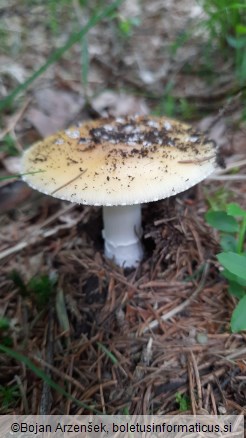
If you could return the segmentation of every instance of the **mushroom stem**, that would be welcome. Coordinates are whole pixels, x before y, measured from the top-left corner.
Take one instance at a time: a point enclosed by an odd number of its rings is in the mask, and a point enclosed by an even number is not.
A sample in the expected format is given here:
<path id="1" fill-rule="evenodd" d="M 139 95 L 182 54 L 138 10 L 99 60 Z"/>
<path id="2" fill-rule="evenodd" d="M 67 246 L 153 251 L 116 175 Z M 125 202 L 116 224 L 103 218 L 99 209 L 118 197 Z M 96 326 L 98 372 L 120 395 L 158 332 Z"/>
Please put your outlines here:
<path id="1" fill-rule="evenodd" d="M 140 239 L 142 234 L 141 221 L 141 207 L 139 203 L 138 205 L 124 206 L 103 207 L 103 214 L 104 228 L 103 232 L 105 255 L 110 259 L 114 259 L 115 263 L 120 266 L 129 267 L 136 267 L 143 257 L 143 248 Z"/>

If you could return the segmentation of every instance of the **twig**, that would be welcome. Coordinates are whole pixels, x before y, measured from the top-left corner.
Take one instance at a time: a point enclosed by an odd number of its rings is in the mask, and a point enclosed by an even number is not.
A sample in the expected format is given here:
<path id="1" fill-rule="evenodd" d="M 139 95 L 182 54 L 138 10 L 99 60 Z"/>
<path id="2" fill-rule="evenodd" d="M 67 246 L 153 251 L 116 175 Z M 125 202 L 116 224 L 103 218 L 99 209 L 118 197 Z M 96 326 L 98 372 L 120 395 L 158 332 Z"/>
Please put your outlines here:
<path id="1" fill-rule="evenodd" d="M 195 415 L 196 415 L 196 402 L 194 393 L 194 389 L 193 376 L 191 362 L 189 357 L 188 359 L 188 364 L 187 362 L 188 368 L 188 375 L 189 389 L 191 402 L 192 414 Z"/>
<path id="2" fill-rule="evenodd" d="M 206 179 L 211 180 L 226 181 L 230 182 L 231 181 L 245 181 L 246 179 L 246 175 L 236 174 L 238 175 L 217 175 L 215 174 L 210 176 Z"/>
<path id="3" fill-rule="evenodd" d="M 235 351 L 224 358 L 228 360 L 233 359 L 237 357 L 245 354 L 246 352 L 246 348 L 243 348 L 239 349 Z"/>
<path id="4" fill-rule="evenodd" d="M 22 402 L 23 404 L 25 414 L 30 414 L 30 412 L 27 399 L 26 390 L 23 386 L 23 383 L 18 375 L 15 375 L 15 381 L 16 381 L 22 398 Z"/>
<path id="5" fill-rule="evenodd" d="M 8 256 L 18 252 L 27 247 L 28 245 L 28 242 L 26 241 L 22 241 L 24 242 L 20 242 L 13 247 L 9 248 L 5 250 L 0 253 L 0 260 L 3 259 Z M 31 243 L 31 242 L 29 243 L 30 245 Z"/>
<path id="6" fill-rule="evenodd" d="M 244 415 L 245 417 L 246 413 L 246 408 L 243 407 L 238 404 L 234 401 L 229 399 L 226 399 L 226 404 L 239 411 L 239 415 Z"/>
<path id="7" fill-rule="evenodd" d="M 192 164 L 201 163 L 209 160 L 213 158 L 216 158 L 216 155 L 213 155 L 203 158 L 191 160 L 184 160 L 178 161 L 178 163 L 185 164 Z"/>
<path id="8" fill-rule="evenodd" d="M 194 355 L 192 351 L 190 353 L 191 363 L 192 361 L 195 376 L 197 388 L 198 404 L 198 408 L 201 412 L 202 408 L 202 390 L 200 378 L 199 371 L 198 369 L 196 360 Z"/>
<path id="9" fill-rule="evenodd" d="M 246 159 L 244 159 L 244 155 L 243 155 L 241 160 L 236 161 L 232 162 L 226 163 L 226 168 L 224 169 L 220 169 L 218 170 L 207 178 L 207 180 L 229 181 L 235 181 L 240 180 L 238 181 L 245 180 L 246 176 L 238 173 L 239 174 L 233 175 L 228 175 L 227 172 L 233 169 L 241 167 L 246 166 Z"/>
<path id="10" fill-rule="evenodd" d="M 191 283 L 193 282 L 179 282 L 175 281 L 171 282 L 159 280 L 153 280 L 146 283 L 139 285 L 139 289 L 158 288 L 169 288 L 167 289 L 176 288 L 174 289 L 180 288 L 185 289 L 193 284 Z"/>
<path id="11" fill-rule="evenodd" d="M 177 219 L 177 216 L 172 216 L 174 217 L 162 219 L 154 221 L 154 225 L 157 226 L 158 226 L 164 223 L 164 224 Z"/>
<path id="12" fill-rule="evenodd" d="M 57 212 L 50 216 L 42 223 L 40 225 L 38 228 L 40 228 L 40 229 L 45 227 L 58 218 L 65 214 L 69 212 L 73 209 L 75 208 L 75 204 L 70 204 L 69 202 L 69 204 L 65 206 L 62 210 L 58 210 Z"/>
<path id="13" fill-rule="evenodd" d="M 78 219 L 74 220 L 67 224 L 63 224 L 47 230 L 34 230 L 37 232 L 31 234 L 28 239 L 21 242 L 12 247 L 2 251 L 0 254 L 0 260 L 3 259 L 8 256 L 19 252 L 29 246 L 34 245 L 32 244 L 37 244 L 40 239 L 43 239 L 54 235 L 63 229 L 69 229 L 76 225 L 80 219 L 79 217 Z"/>
<path id="14" fill-rule="evenodd" d="M 213 415 L 217 415 L 217 409 L 216 402 L 213 390 L 213 387 L 211 387 L 210 397 L 213 410 Z"/>
<path id="15" fill-rule="evenodd" d="M 226 168 L 224 169 L 219 169 L 217 172 L 216 170 L 216 175 L 219 175 L 227 173 L 229 170 L 241 167 L 246 166 L 246 159 L 240 159 L 242 160 L 226 163 Z"/>
<path id="16" fill-rule="evenodd" d="M 12 118 L 12 119 L 6 128 L 1 132 L 0 133 L 0 140 L 2 140 L 8 133 L 14 129 L 17 123 L 22 116 L 28 106 L 31 101 L 31 99 L 27 99 L 23 106 L 22 107 Z M 19 152 L 22 152 L 22 150 L 19 150 Z"/>
<path id="17" fill-rule="evenodd" d="M 204 267 L 201 280 L 199 285 L 188 299 L 179 305 L 175 308 L 160 317 L 160 321 L 165 321 L 173 317 L 177 314 L 181 312 L 186 307 L 194 300 L 203 288 L 206 280 L 207 274 L 208 276 L 209 263 L 206 263 Z M 146 333 L 147 331 L 155 329 L 159 325 L 159 321 L 154 319 L 151 323 L 142 330 L 139 331 L 142 333 Z"/>
<path id="18" fill-rule="evenodd" d="M 57 192 L 60 190 L 65 187 L 67 187 L 67 186 L 75 181 L 87 171 L 87 169 L 81 172 L 75 177 L 62 185 L 53 191 L 52 190 L 51 195 L 55 195 L 53 194 Z"/>
<path id="19" fill-rule="evenodd" d="M 50 370 L 51 371 L 53 375 L 57 375 L 61 380 L 67 384 L 71 384 L 77 388 L 81 391 L 84 391 L 85 389 L 83 385 L 78 381 L 74 378 L 70 376 L 70 375 L 66 373 L 61 371 L 57 366 L 54 366 L 42 359 L 42 358 L 33 355 L 32 354 L 31 359 L 41 365 L 46 369 Z"/>
<path id="20" fill-rule="evenodd" d="M 34 229 L 27 238 L 27 239 L 22 241 L 18 243 L 14 246 L 0 252 L 0 260 L 8 256 L 19 252 L 29 246 L 33 245 L 37 243 L 39 239 L 48 237 L 57 233 L 59 230 L 72 228 L 75 225 L 81 220 L 81 215 L 76 218 L 77 219 L 73 219 L 68 223 L 59 225 L 55 227 L 48 230 L 41 230 L 60 216 L 72 210 L 75 206 L 74 204 L 70 204 L 65 206 L 62 210 L 60 210 L 51 216 L 45 221 Z"/>
<path id="21" fill-rule="evenodd" d="M 209 401 L 211 390 L 211 385 L 212 384 L 208 383 L 206 394 L 206 396 L 204 404 L 204 408 L 207 412 L 208 410 L 209 405 Z"/>

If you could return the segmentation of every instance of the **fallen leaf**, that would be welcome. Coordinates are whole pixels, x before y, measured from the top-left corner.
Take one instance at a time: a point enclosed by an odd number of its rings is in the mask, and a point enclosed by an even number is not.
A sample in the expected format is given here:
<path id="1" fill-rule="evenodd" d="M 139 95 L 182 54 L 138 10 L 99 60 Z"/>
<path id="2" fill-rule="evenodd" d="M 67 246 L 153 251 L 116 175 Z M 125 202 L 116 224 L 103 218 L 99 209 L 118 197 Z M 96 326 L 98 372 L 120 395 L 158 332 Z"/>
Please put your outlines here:
<path id="1" fill-rule="evenodd" d="M 18 157 L 10 157 L 12 156 L 4 158 L 1 161 L 6 170 L 11 174 L 19 174 L 21 171 L 21 157 L 17 156 Z"/>
<path id="2" fill-rule="evenodd" d="M 95 98 L 91 102 L 93 108 L 104 117 L 107 117 L 108 115 L 116 117 L 134 114 L 145 115 L 149 114 L 149 110 L 144 100 L 144 99 L 122 93 L 117 93 L 109 91 L 105 91 Z"/>
<path id="3" fill-rule="evenodd" d="M 34 93 L 36 99 L 37 107 L 29 110 L 26 117 L 29 122 L 33 125 L 42 137 L 45 137 L 73 123 L 73 120 L 84 104 L 84 99 L 81 97 L 70 92 L 63 91 L 47 88 L 42 90 L 38 90 Z"/>

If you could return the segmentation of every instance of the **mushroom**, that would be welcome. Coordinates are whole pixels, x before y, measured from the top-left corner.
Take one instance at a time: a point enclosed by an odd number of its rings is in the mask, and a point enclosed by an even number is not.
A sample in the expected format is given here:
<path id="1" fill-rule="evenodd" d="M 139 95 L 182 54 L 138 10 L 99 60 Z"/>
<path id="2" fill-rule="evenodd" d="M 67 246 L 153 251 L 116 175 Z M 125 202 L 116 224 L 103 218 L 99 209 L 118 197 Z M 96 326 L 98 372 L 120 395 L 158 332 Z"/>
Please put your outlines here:
<path id="1" fill-rule="evenodd" d="M 217 161 L 217 151 L 214 142 L 190 126 L 165 117 L 143 116 L 132 116 L 113 119 L 102 119 L 81 124 L 51 136 L 35 144 L 24 153 L 22 164 L 23 178 L 31 187 L 51 196 L 77 203 L 103 207 L 105 255 L 122 267 L 136 267 L 143 257 L 143 250 L 141 242 L 141 204 L 166 198 L 183 191 L 198 183 L 214 171 Z"/>

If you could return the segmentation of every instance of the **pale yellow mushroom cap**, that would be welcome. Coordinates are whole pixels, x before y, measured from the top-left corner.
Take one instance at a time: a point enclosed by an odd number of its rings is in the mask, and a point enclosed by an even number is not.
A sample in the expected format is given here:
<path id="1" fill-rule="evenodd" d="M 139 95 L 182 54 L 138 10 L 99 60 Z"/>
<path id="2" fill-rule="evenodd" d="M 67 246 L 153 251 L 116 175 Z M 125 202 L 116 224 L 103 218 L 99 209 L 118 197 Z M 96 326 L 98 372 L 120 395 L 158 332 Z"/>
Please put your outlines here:
<path id="1" fill-rule="evenodd" d="M 29 173 L 22 177 L 30 186 L 46 194 L 62 199 L 81 204 L 110 206 L 117 205 L 130 205 L 154 201 L 172 196 L 189 188 L 204 179 L 213 172 L 216 166 L 217 154 L 215 143 L 190 126 L 165 117 L 141 116 L 113 119 L 102 119 L 75 126 L 51 136 L 35 144 L 24 153 L 22 165 L 22 173 Z"/>

